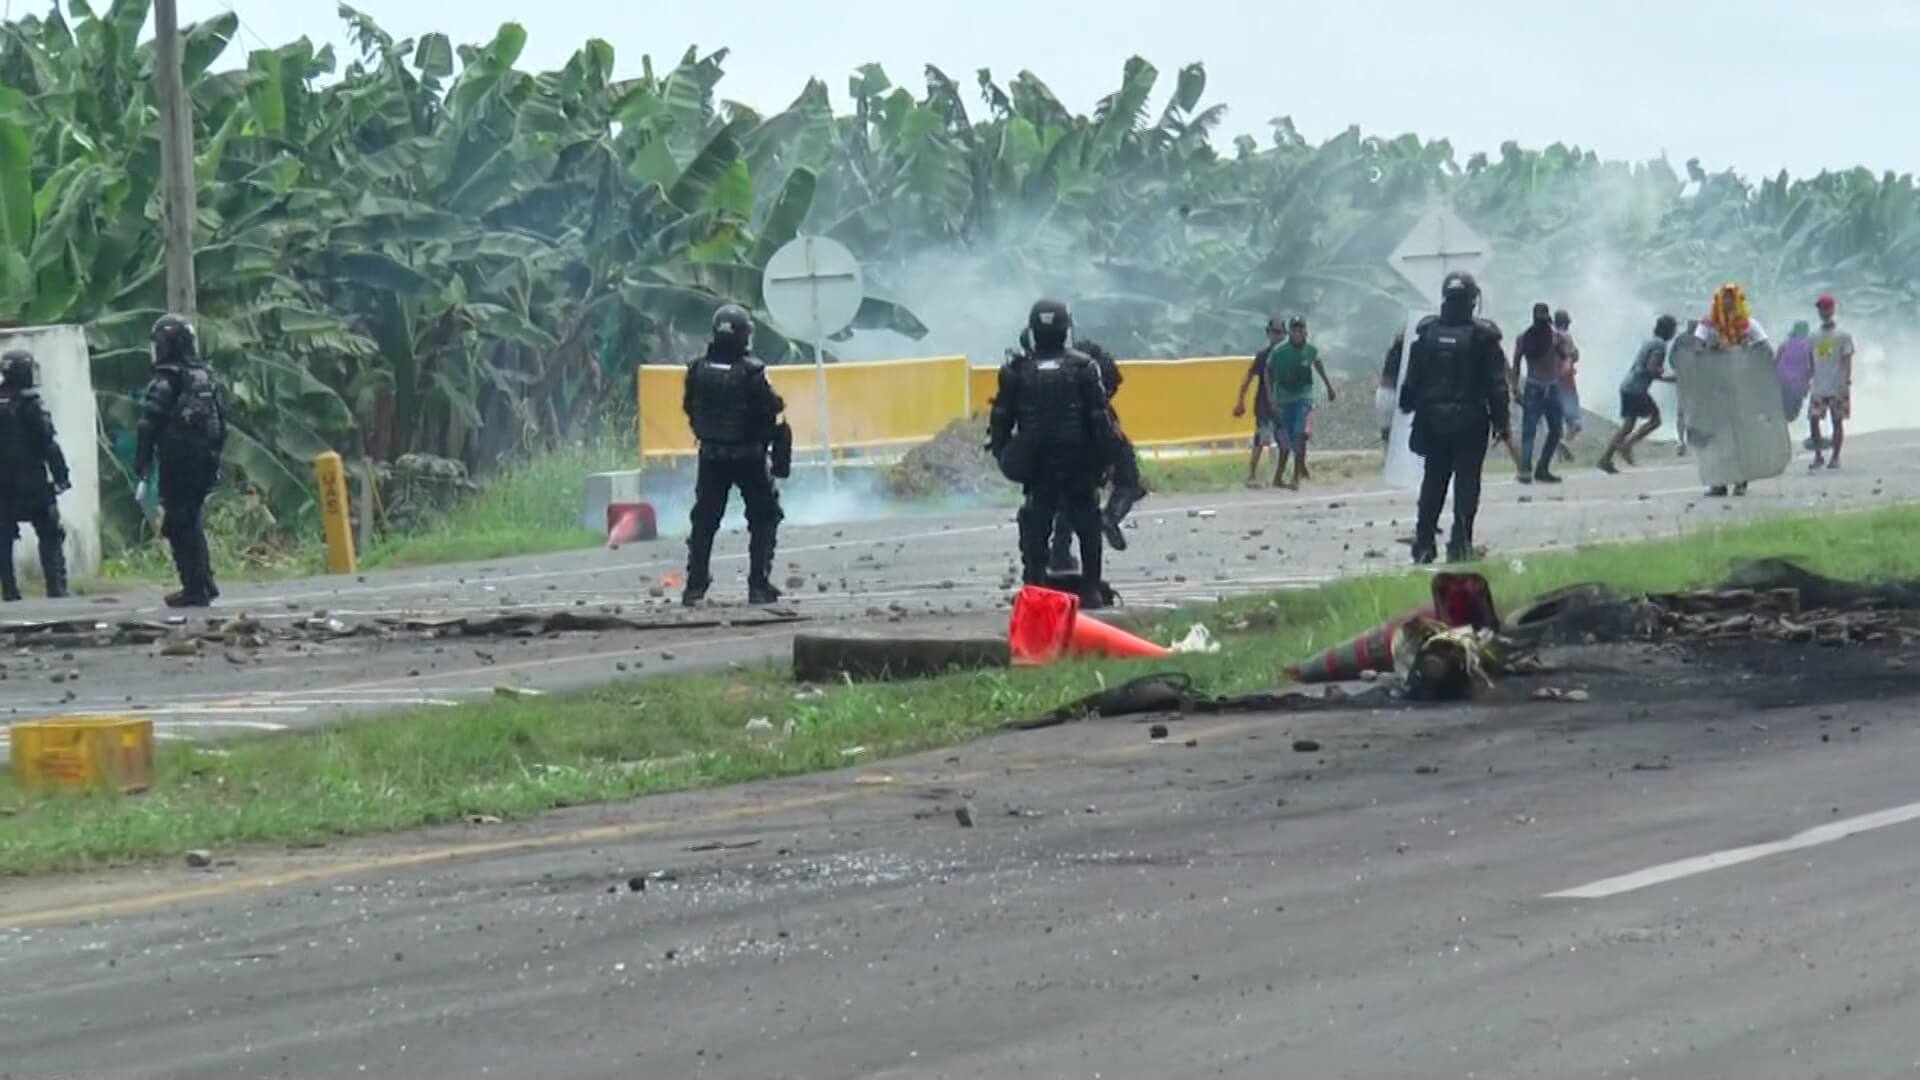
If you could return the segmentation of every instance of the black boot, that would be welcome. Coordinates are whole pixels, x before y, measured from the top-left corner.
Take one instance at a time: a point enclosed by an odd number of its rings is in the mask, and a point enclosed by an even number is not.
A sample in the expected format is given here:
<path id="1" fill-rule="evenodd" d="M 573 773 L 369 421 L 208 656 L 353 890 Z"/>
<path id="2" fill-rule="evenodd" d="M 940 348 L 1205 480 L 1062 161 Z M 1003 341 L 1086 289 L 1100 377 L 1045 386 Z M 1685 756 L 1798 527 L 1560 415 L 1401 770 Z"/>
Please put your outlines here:
<path id="1" fill-rule="evenodd" d="M 10 546 L 4 557 L 4 566 L 0 568 L 0 598 L 7 602 L 17 602 L 23 599 L 17 578 L 17 573 L 12 560 Z"/>
<path id="2" fill-rule="evenodd" d="M 1433 563 L 1438 556 L 1436 541 L 1432 535 L 1417 535 L 1411 549 L 1411 558 L 1413 563 L 1417 565 L 1424 565 Z"/>
<path id="3" fill-rule="evenodd" d="M 1128 546 L 1121 524 L 1139 498 L 1141 493 L 1116 487 L 1110 493 L 1103 516 L 1102 531 L 1108 545 L 1117 551 L 1126 551 Z"/>
<path id="4" fill-rule="evenodd" d="M 771 582 L 774 560 L 775 542 L 770 530 L 759 534 L 750 533 L 749 546 L 749 603 L 756 605 L 772 604 L 778 601 L 783 595 Z"/>
<path id="5" fill-rule="evenodd" d="M 47 599 L 65 598 L 68 594 L 68 574 L 63 545 L 64 536 L 42 538 L 40 545 L 40 554 Z"/>
<path id="6" fill-rule="evenodd" d="M 681 597 L 681 603 L 686 607 L 696 607 L 706 596 L 710 587 L 710 580 L 703 579 L 697 580 L 689 576 Z"/>
<path id="7" fill-rule="evenodd" d="M 203 607 L 210 606 L 212 598 L 206 593 L 204 583 L 200 579 L 200 565 L 198 553 L 190 536 L 177 535 L 169 538 L 175 565 L 183 586 L 181 590 L 168 594 L 164 599 L 166 606 L 173 608 Z"/>

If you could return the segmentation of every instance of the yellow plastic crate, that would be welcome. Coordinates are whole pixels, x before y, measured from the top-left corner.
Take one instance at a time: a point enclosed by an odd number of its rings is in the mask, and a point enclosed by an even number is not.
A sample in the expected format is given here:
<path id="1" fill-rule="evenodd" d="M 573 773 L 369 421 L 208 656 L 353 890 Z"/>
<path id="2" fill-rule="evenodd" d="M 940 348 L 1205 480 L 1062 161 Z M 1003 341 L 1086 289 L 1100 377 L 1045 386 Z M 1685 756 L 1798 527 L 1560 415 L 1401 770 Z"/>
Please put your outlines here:
<path id="1" fill-rule="evenodd" d="M 59 717 L 15 723 L 9 728 L 13 774 L 23 783 L 36 786 L 86 787 L 109 786 L 125 791 L 140 791 L 150 787 L 153 773 L 153 723 L 150 719 L 115 717 Z"/>

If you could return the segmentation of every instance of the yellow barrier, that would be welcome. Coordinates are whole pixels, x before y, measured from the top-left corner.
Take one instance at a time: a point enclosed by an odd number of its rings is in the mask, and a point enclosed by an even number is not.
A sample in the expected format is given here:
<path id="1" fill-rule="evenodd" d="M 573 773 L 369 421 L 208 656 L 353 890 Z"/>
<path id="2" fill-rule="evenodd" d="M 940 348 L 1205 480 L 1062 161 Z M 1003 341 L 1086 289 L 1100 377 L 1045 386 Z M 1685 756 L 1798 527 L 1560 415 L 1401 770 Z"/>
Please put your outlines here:
<path id="1" fill-rule="evenodd" d="M 958 356 L 894 361 L 837 363 L 826 366 L 827 391 L 831 407 L 832 443 L 837 452 L 913 445 L 928 439 L 955 420 L 968 415 L 969 373 L 966 358 Z M 686 369 L 683 365 L 643 365 L 638 373 L 639 439 L 643 458 L 691 455 L 697 449 L 681 403 Z M 769 380 L 784 400 L 796 450 L 817 450 L 820 446 L 816 374 L 812 364 L 770 366 Z"/>
<path id="2" fill-rule="evenodd" d="M 329 573 L 335 574 L 352 574 L 356 567 L 356 557 L 350 519 L 349 498 L 343 463 L 339 453 L 328 451 L 314 457 L 314 468 L 321 501 Z"/>
<path id="3" fill-rule="evenodd" d="M 12 770 L 19 781 L 26 786 L 113 787 L 128 792 L 148 789 L 153 773 L 153 723 L 150 718 L 112 717 L 53 717 L 15 723 L 10 729 Z"/>
<path id="4" fill-rule="evenodd" d="M 927 440 L 957 418 L 985 413 L 997 389 L 997 367 L 970 366 L 962 356 L 925 359 L 831 364 L 826 369 L 835 452 L 905 447 Z M 1253 432 L 1252 410 L 1238 419 L 1232 413 L 1235 394 L 1251 362 L 1242 356 L 1170 360 L 1122 360 L 1124 383 L 1115 405 L 1133 443 L 1146 450 L 1246 441 Z M 684 365 L 642 365 L 638 374 L 639 438 L 643 458 L 688 456 L 697 449 L 682 406 Z M 815 371 L 810 363 L 769 367 L 769 379 L 785 401 L 796 449 L 817 450 L 820 445 Z"/>
<path id="5" fill-rule="evenodd" d="M 1245 418 L 1233 417 L 1235 394 L 1250 365 L 1251 357 L 1221 357 L 1173 360 L 1121 360 L 1123 384 L 1114 404 L 1129 438 L 1140 448 L 1171 447 L 1249 440 L 1253 431 L 1251 400 Z M 997 390 L 997 368 L 975 367 L 970 371 L 972 414 L 984 414 Z"/>

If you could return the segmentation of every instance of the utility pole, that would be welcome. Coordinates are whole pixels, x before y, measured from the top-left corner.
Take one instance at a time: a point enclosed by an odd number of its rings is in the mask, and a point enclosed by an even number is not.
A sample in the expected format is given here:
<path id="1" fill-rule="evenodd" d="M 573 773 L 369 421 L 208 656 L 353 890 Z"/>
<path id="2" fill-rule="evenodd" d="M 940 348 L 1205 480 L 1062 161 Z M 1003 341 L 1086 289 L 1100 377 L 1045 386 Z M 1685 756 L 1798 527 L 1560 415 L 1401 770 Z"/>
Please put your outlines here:
<path id="1" fill-rule="evenodd" d="M 193 255 L 194 226 L 197 218 L 191 103 L 184 88 L 176 0 L 155 0 L 154 11 L 156 31 L 155 80 L 161 118 L 165 259 L 168 310 L 189 318 L 197 313 Z"/>

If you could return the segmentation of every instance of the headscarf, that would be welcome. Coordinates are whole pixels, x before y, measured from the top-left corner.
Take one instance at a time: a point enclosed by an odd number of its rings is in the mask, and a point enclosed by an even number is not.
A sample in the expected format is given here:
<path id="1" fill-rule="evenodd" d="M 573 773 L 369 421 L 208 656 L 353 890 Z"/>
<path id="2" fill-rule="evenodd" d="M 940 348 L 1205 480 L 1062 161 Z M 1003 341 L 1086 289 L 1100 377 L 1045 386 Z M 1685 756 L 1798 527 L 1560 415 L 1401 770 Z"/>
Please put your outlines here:
<path id="1" fill-rule="evenodd" d="M 1790 421 L 1797 418 L 1802 403 L 1809 392 L 1813 367 L 1813 347 L 1808 323 L 1803 320 L 1795 323 L 1788 341 L 1781 346 L 1776 361 L 1776 373 L 1781 386 L 1786 417 Z"/>
<path id="2" fill-rule="evenodd" d="M 1751 315 L 1746 296 L 1742 288 L 1736 283 L 1728 282 L 1715 293 L 1707 321 L 1714 329 L 1722 345 L 1729 348 L 1737 347 L 1746 340 L 1751 324 Z"/>

